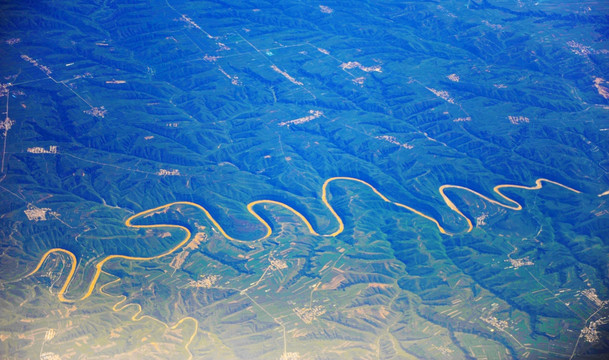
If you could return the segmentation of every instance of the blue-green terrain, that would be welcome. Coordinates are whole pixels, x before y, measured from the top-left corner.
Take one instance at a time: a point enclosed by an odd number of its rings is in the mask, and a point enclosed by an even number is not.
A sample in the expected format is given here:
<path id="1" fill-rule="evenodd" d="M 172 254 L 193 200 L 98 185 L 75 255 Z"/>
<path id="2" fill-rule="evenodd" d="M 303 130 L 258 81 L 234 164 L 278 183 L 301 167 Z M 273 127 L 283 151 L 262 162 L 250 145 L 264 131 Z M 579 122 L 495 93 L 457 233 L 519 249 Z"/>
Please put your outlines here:
<path id="1" fill-rule="evenodd" d="M 609 356 L 609 6 L 606 1 L 456 0 L 420 1 L 249 1 L 5 0 L 0 7 L 0 359 L 603 359 Z"/>

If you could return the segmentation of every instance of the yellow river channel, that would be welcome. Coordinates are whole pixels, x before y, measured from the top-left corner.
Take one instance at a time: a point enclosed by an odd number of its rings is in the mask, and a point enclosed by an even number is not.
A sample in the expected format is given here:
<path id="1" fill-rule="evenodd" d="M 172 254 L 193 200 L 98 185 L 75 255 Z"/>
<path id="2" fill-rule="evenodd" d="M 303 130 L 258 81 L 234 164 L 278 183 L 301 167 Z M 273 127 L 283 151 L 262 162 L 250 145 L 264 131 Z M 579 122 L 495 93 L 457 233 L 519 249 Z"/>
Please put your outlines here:
<path id="1" fill-rule="evenodd" d="M 405 209 L 434 223 L 442 234 L 455 235 L 445 230 L 440 224 L 438 220 L 407 205 L 392 201 L 370 184 L 360 179 L 349 177 L 333 177 L 326 180 L 322 187 L 322 201 L 338 223 L 338 229 L 332 233 L 321 235 L 316 232 L 307 218 L 296 210 L 284 203 L 271 200 L 259 200 L 251 202 L 247 205 L 247 209 L 266 229 L 266 234 L 258 240 L 247 241 L 236 239 L 227 234 L 223 228 L 203 206 L 192 202 L 180 201 L 170 203 L 138 213 L 125 220 L 125 226 L 133 228 L 177 228 L 183 230 L 186 234 L 183 240 L 167 251 L 151 257 L 144 257 L 121 255 L 108 255 L 95 265 L 95 273 L 84 295 L 78 299 L 67 299 L 65 294 L 74 275 L 77 265 L 76 256 L 70 251 L 60 248 L 53 248 L 44 253 L 37 265 L 26 277 L 33 275 L 41 268 L 48 256 L 54 253 L 63 253 L 69 255 L 71 262 L 71 269 L 64 283 L 58 293 L 58 300 L 69 303 L 88 298 L 93 292 L 101 274 L 105 263 L 114 259 L 121 259 L 139 261 L 144 261 L 160 258 L 168 255 L 179 249 L 187 243 L 191 237 L 191 231 L 184 226 L 168 224 L 142 225 L 135 225 L 131 223 L 136 218 L 177 205 L 189 205 L 200 209 L 219 232 L 229 240 L 237 242 L 250 242 L 258 241 L 268 238 L 272 233 L 272 227 L 253 209 L 258 204 L 271 204 L 281 206 L 288 210 L 301 219 L 312 235 L 335 237 L 344 231 L 344 223 L 328 201 L 327 196 L 327 188 L 330 183 L 338 180 L 357 182 L 367 186 L 384 201 Z M 512 188 L 528 190 L 536 190 L 542 188 L 542 182 L 554 184 L 576 193 L 580 193 L 580 191 L 559 183 L 544 178 L 540 178 L 535 181 L 535 186 L 529 186 L 505 184 L 495 186 L 492 190 L 507 202 L 505 203 L 499 202 L 466 187 L 455 185 L 443 185 L 439 187 L 439 192 L 443 199 L 450 209 L 466 220 L 468 227 L 465 232 L 473 231 L 473 224 L 449 198 L 446 194 L 446 189 L 458 189 L 467 191 L 491 203 L 501 207 L 517 211 L 522 209 L 522 205 L 500 192 L 505 188 Z M 188 317 L 182 319 L 170 328 L 175 328 L 186 320 L 192 320 L 195 324 L 195 331 L 186 345 L 186 350 L 190 353 L 188 347 L 196 335 L 198 324 L 196 319 Z M 126 299 L 123 299 L 113 307 L 114 312 L 119 310 L 117 306 Z M 131 319 L 140 320 L 136 316 L 141 312 L 141 307 Z"/>

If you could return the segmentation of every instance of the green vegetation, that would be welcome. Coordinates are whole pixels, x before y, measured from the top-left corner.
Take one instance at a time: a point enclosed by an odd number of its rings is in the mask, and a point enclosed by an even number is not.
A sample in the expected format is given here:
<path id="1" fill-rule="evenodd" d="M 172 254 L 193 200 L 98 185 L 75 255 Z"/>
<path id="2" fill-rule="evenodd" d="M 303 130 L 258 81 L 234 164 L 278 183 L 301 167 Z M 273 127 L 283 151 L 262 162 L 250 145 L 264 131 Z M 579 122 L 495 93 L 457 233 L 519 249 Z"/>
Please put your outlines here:
<path id="1" fill-rule="evenodd" d="M 67 2 L 10 2 L 0 5 L 0 89 L 2 166 L 0 177 L 0 355 L 4 359 L 44 358 L 102 358 L 284 359 L 327 358 L 574 359 L 606 356 L 609 295 L 609 195 L 600 196 L 609 189 L 608 91 L 607 4 L 558 2 L 502 1 L 381 2 L 352 4 L 295 2 L 227 4 L 178 0 L 101 2 L 82 0 Z M 548 178 L 582 193 L 544 182 L 542 189 L 501 188 L 501 193 L 522 205 L 521 211 L 492 188 L 503 183 L 534 188 L 537 178 Z M 339 179 L 328 184 L 323 198 L 324 181 L 334 177 L 354 177 L 379 190 L 388 202 L 364 183 Z M 473 226 L 441 197 L 441 185 L 456 185 L 442 190 Z M 263 199 L 254 208 L 271 232 L 246 207 Z M 203 206 L 220 227 L 193 203 Z M 133 215 L 160 207 L 132 220 Z"/>

